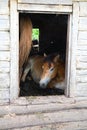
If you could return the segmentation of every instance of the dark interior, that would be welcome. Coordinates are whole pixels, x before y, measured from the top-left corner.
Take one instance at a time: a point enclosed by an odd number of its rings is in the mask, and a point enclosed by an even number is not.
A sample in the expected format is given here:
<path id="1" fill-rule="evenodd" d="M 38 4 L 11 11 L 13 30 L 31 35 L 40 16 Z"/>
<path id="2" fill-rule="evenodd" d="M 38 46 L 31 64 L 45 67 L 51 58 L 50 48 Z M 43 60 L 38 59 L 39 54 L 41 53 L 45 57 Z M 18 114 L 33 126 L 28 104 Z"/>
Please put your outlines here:
<path id="1" fill-rule="evenodd" d="M 39 38 L 39 51 L 35 50 L 33 49 L 35 48 L 32 48 L 31 53 L 31 55 L 37 55 L 35 54 L 43 55 L 45 52 L 48 56 L 48 54 L 57 53 L 59 53 L 62 58 L 64 61 L 65 63 L 66 53 L 66 49 L 67 27 L 68 15 L 60 14 L 41 14 L 34 13 L 30 14 L 27 14 L 31 19 L 33 26 L 33 28 L 39 28 L 40 33 Z M 55 89 L 46 89 L 44 90 L 38 87 L 38 85 L 31 80 L 29 81 L 26 77 L 26 81 L 25 83 L 21 83 L 20 88 L 20 96 L 33 96 L 44 95 L 42 96 L 49 95 L 60 95 L 65 93 L 61 90 Z M 21 13 L 20 15 L 22 15 Z"/>

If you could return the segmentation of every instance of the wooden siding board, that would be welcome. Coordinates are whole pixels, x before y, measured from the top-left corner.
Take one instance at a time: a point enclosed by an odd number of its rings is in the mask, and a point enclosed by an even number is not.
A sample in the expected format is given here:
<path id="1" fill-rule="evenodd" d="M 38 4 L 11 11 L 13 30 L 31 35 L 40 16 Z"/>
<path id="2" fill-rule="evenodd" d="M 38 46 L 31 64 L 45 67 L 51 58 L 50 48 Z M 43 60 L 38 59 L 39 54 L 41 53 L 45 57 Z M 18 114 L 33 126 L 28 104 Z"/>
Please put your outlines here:
<path id="1" fill-rule="evenodd" d="M 3 71 L 3 73 L 0 73 L 0 88 L 4 89 L 5 88 L 9 88 L 10 86 L 10 84 L 9 73 L 7 73 Z M 4 90 L 3 93 L 4 95 Z"/>
<path id="2" fill-rule="evenodd" d="M 77 68 L 76 75 L 76 83 L 77 81 L 76 87 L 77 85 L 76 90 L 76 95 L 78 96 L 82 96 L 80 97 L 85 96 L 87 96 L 87 77 L 86 79 L 87 75 L 87 2 L 82 1 L 80 2 L 79 3 L 79 7 L 80 5 L 79 10 L 79 17 L 78 28 L 79 32 L 78 30 L 79 34 L 78 32 L 78 41 L 77 52 L 76 67 Z"/>
<path id="3" fill-rule="evenodd" d="M 5 30 L 9 30 L 9 19 L 0 19 L 0 31 L 3 30 L 4 31 Z"/>
<path id="4" fill-rule="evenodd" d="M 80 91 L 87 91 L 87 83 L 77 83 L 77 90 Z"/>
<path id="5" fill-rule="evenodd" d="M 0 87 L 0 101 L 2 99 L 6 100 L 4 99 L 9 99 L 9 89 L 8 88 L 6 89 L 1 89 Z"/>
<path id="6" fill-rule="evenodd" d="M 87 120 L 87 109 L 82 109 L 80 110 L 75 109 L 71 110 L 69 112 L 69 110 L 57 112 L 47 113 L 38 113 L 30 115 L 15 115 L 15 114 L 3 116 L 5 117 L 3 118 L 4 117 L 0 118 L 0 125 L 1 125 L 0 127 L 3 129 L 18 128 L 28 126 L 28 127 L 30 126 L 34 126 L 38 125 L 39 126 L 44 124 L 44 125 L 56 123 L 61 123 L 74 122 Z"/>
<path id="7" fill-rule="evenodd" d="M 0 51 L 9 51 L 10 53 L 10 45 L 0 45 Z"/>
<path id="8" fill-rule="evenodd" d="M 0 61 L 0 67 L 6 68 L 10 68 L 10 62 L 8 61 Z"/>
<path id="9" fill-rule="evenodd" d="M 6 105 L 9 104 L 9 99 L 0 99 L 0 105 L 4 105 L 2 104 Z"/>
<path id="10" fill-rule="evenodd" d="M 77 56 L 87 56 L 87 51 L 78 50 L 76 53 L 77 53 Z"/>
<path id="11" fill-rule="evenodd" d="M 4 14 L 9 15 L 9 0 L 0 0 L 0 14 Z"/>
<path id="12" fill-rule="evenodd" d="M 84 40 L 78 39 L 78 44 L 77 42 L 78 45 L 87 46 L 87 40 Z"/>
<path id="13" fill-rule="evenodd" d="M 0 67 L 0 73 L 5 73 L 6 71 L 6 73 L 10 72 L 10 68 L 6 68 Z M 5 84 L 5 83 L 4 82 L 4 84 Z"/>
<path id="14" fill-rule="evenodd" d="M 33 1 L 29 0 L 18 0 L 18 3 L 25 4 L 60 4 L 64 5 L 62 4 L 67 5 L 72 5 L 72 0 L 31 0 Z"/>
<path id="15" fill-rule="evenodd" d="M 43 5 L 31 4 L 18 4 L 18 10 L 22 11 L 26 11 L 30 12 L 28 11 L 41 12 L 45 12 L 43 13 L 48 12 L 52 12 L 57 13 L 55 12 L 59 13 L 57 12 L 62 13 L 71 13 L 72 11 L 72 6 L 68 6 L 58 5 L 49 5 L 51 6 L 47 5 Z"/>
<path id="16" fill-rule="evenodd" d="M 87 17 L 79 17 L 79 30 L 83 31 L 87 31 Z"/>
<path id="17" fill-rule="evenodd" d="M 82 74 L 81 76 L 77 76 L 77 78 L 76 76 L 77 82 L 82 83 L 87 83 L 87 76 L 85 75 L 83 76 Z M 86 89 L 87 90 L 87 86 Z M 87 93 L 87 91 L 85 92 Z M 82 87 L 83 87 L 83 86 L 82 85 Z M 82 90 L 83 92 L 83 89 Z"/>
<path id="18" fill-rule="evenodd" d="M 87 31 L 79 31 L 78 36 L 78 40 L 86 40 L 87 42 Z"/>
<path id="19" fill-rule="evenodd" d="M 87 46 L 85 45 L 81 46 L 83 45 L 78 45 L 77 48 L 78 49 L 76 50 L 87 51 Z"/>
<path id="20" fill-rule="evenodd" d="M 0 45 L 9 45 L 10 43 L 10 36 L 8 31 L 0 31 Z"/>
<path id="21" fill-rule="evenodd" d="M 77 62 L 80 62 L 87 63 L 87 56 L 77 56 L 77 60 L 76 58 Z"/>
<path id="22" fill-rule="evenodd" d="M 77 61 L 76 65 L 77 69 L 87 69 L 87 62 L 83 62 Z"/>
<path id="23" fill-rule="evenodd" d="M 0 51 L 0 61 L 10 61 L 10 51 Z M 1 49 L 1 45 L 0 47 Z"/>
<path id="24" fill-rule="evenodd" d="M 83 16 L 87 16 L 87 2 L 83 2 L 85 1 L 81 2 L 80 3 L 80 16 L 85 17 Z"/>

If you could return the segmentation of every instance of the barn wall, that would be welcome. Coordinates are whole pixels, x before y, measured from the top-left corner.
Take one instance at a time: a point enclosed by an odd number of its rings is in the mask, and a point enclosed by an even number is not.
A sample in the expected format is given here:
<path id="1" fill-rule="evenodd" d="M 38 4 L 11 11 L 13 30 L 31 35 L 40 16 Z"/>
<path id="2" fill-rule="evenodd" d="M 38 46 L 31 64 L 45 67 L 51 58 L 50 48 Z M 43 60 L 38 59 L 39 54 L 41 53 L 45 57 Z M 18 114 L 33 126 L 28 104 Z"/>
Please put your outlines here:
<path id="1" fill-rule="evenodd" d="M 77 46 L 77 50 L 76 65 L 76 90 L 77 88 L 76 92 L 76 95 L 79 96 L 87 96 L 87 2 L 84 0 L 84 2 L 80 2 L 82 1 L 80 0 L 79 5 L 79 12 L 78 27 L 78 37 L 77 41 L 78 40 Z"/>
<path id="2" fill-rule="evenodd" d="M 10 55 L 10 7 L 9 0 L 0 0 L 0 103 L 5 103 L 9 102 L 10 96 L 10 58 L 11 60 Z M 83 1 L 79 0 L 73 0 L 73 4 L 74 3 L 77 1 L 79 6 L 79 10 L 78 27 L 77 45 L 76 58 L 76 83 L 75 90 L 76 88 L 75 95 L 78 96 L 87 96 L 87 4 L 86 0 Z"/>
<path id="3" fill-rule="evenodd" d="M 7 102 L 9 101 L 9 95 L 10 81 L 10 77 L 9 79 L 10 75 L 10 34 L 9 29 L 10 31 L 9 24 L 9 0 L 0 0 L 0 103 Z"/>

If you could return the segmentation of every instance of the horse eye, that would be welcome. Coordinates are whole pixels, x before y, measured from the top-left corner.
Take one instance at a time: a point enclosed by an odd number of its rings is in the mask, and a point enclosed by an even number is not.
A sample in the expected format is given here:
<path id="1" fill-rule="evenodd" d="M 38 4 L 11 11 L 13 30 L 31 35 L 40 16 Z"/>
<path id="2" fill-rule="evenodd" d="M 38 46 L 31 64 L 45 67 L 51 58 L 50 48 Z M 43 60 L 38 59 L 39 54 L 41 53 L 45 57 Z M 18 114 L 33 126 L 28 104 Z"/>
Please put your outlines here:
<path id="1" fill-rule="evenodd" d="M 53 71 L 54 69 L 55 68 L 51 68 L 50 71 Z"/>

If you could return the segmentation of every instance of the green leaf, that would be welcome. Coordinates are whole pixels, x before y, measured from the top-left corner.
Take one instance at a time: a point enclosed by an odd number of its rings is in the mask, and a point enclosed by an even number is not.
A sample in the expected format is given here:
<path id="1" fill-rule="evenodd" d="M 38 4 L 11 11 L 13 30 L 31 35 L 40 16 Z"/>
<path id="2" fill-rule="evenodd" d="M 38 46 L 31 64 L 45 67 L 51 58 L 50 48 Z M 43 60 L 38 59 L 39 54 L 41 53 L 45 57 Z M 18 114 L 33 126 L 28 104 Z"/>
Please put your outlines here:
<path id="1" fill-rule="evenodd" d="M 32 40 L 38 40 L 39 42 L 39 29 L 37 28 L 33 28 L 32 31 Z"/>

